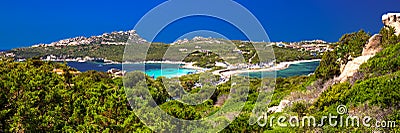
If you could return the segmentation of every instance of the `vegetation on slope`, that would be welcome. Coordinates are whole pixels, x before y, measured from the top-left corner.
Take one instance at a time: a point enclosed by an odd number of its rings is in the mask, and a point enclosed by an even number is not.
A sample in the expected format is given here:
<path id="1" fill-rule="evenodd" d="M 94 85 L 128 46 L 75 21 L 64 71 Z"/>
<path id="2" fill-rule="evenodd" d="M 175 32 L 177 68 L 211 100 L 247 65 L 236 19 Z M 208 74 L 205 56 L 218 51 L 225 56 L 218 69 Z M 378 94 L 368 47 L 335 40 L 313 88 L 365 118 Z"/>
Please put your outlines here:
<path id="1" fill-rule="evenodd" d="M 362 117 L 366 115 L 370 116 L 376 120 L 396 121 L 399 122 L 399 111 L 395 111 L 400 109 L 399 79 L 400 73 L 399 64 L 400 42 L 394 34 L 393 29 L 389 29 L 383 28 L 380 33 L 383 37 L 382 39 L 384 50 L 379 53 L 365 63 L 361 65 L 360 70 L 354 77 L 347 82 L 337 84 L 330 86 L 320 86 L 320 88 L 327 87 L 320 97 L 318 97 L 316 102 L 312 103 L 301 103 L 305 108 L 294 109 L 293 112 L 302 112 L 309 116 L 314 116 L 318 119 L 329 114 L 338 115 L 336 109 L 338 105 L 346 105 L 349 110 L 349 114 L 344 114 L 344 117 L 349 116 L 357 116 Z M 310 77 L 311 84 L 318 82 L 317 79 L 323 79 L 323 81 L 330 82 L 329 80 L 340 74 L 339 69 L 339 61 L 346 62 L 346 57 L 356 57 L 360 55 L 362 51 L 362 45 L 357 45 L 354 47 L 346 50 L 346 47 L 349 48 L 348 44 L 365 44 L 367 34 L 361 31 L 354 33 L 345 35 L 341 40 L 348 40 L 343 42 L 350 42 L 352 43 L 344 43 L 340 41 L 334 52 L 326 53 L 322 59 L 321 64 L 316 71 L 314 76 Z M 354 132 L 359 131 L 375 131 L 375 130 L 388 132 L 391 131 L 399 131 L 399 127 L 383 128 L 342 126 L 336 126 L 334 127 L 327 125 L 320 127 L 307 129 L 314 131 L 318 131 L 322 130 L 327 131 L 336 132 L 345 130 Z M 353 39 L 345 39 L 350 36 Z"/>
<path id="2" fill-rule="evenodd" d="M 3 60 L 0 64 L 0 84 L 1 88 L 0 95 L 1 100 L 0 111 L 0 132 L 22 132 L 26 131 L 33 132 L 59 132 L 63 131 L 68 132 L 81 131 L 85 132 L 98 131 L 145 131 L 149 131 L 129 109 L 128 102 L 125 96 L 125 92 L 122 87 L 122 79 L 111 79 L 107 74 L 93 71 L 87 72 L 74 76 L 67 72 L 62 75 L 58 75 L 52 72 L 55 67 L 67 71 L 71 70 L 66 65 L 32 60 L 25 62 L 15 62 L 8 60 Z"/>
<path id="3" fill-rule="evenodd" d="M 354 58 L 360 56 L 362 52 L 364 46 L 367 42 L 370 37 L 370 35 L 361 29 L 360 31 L 348 34 L 343 35 L 337 43 L 336 47 L 334 51 L 325 53 L 320 63 L 320 66 L 316 69 L 315 74 L 316 78 L 326 80 L 334 77 L 339 75 L 340 73 L 340 65 L 342 64 L 346 64 Z"/>
<path id="4" fill-rule="evenodd" d="M 14 57 L 19 59 L 24 58 L 26 59 L 33 58 L 45 57 L 49 55 L 54 55 L 58 57 L 65 58 L 76 58 L 80 57 L 83 58 L 87 56 L 97 58 L 102 58 L 115 61 L 122 62 L 124 53 L 125 46 L 121 45 L 110 45 L 92 44 L 90 45 L 68 46 L 46 47 L 24 48 L 20 48 L 11 50 L 16 56 Z M 313 56 L 310 52 L 302 51 L 295 49 L 282 48 L 273 46 L 274 51 L 277 62 L 291 61 L 298 60 L 303 60 L 320 58 L 319 55 Z M 222 61 L 221 57 L 215 53 L 211 52 L 197 51 L 190 51 L 189 55 L 182 61 L 189 62 L 196 62 L 196 66 L 208 68 L 214 67 L 216 61 Z M 146 60 L 151 61 L 173 60 L 175 59 L 165 59 L 164 55 L 168 49 L 172 45 L 160 43 L 152 43 L 150 47 L 146 56 Z M 255 64 L 255 63 L 259 63 L 258 57 L 253 46 L 251 42 L 232 41 L 242 52 L 245 61 L 248 62 L 252 59 L 251 62 Z M 190 44 L 182 44 L 185 45 L 192 45 Z"/>
<path id="5" fill-rule="evenodd" d="M 39 132 L 153 132 L 145 126 L 133 112 L 126 97 L 121 78 L 112 78 L 104 73 L 92 71 L 79 74 L 70 73 L 72 69 L 63 64 L 33 60 L 29 60 L 25 62 L 17 62 L 7 59 L 0 59 L 0 132 L 22 132 L 26 131 Z M 395 120 L 399 123 L 400 79 L 399 57 L 400 45 L 397 36 L 390 35 L 390 30 L 382 29 L 384 50 L 361 66 L 360 75 L 353 83 L 347 82 L 329 86 L 315 102 L 296 102 L 283 113 L 270 114 L 273 116 L 285 115 L 306 116 L 314 116 L 318 119 L 329 114 L 338 115 L 335 108 L 339 105 L 346 105 L 349 109 L 349 113 L 343 116 L 357 115 L 361 112 L 382 120 Z M 339 74 L 339 67 L 341 63 L 348 62 L 351 57 L 356 57 L 361 54 L 361 50 L 369 35 L 362 31 L 348 34 L 341 38 L 334 51 L 324 54 L 320 65 L 313 76 L 307 77 L 278 78 L 271 106 L 278 104 L 280 100 L 296 91 L 304 92 L 314 89 L 307 86 L 316 85 L 321 89 L 323 84 Z M 186 105 L 172 100 L 162 83 L 164 78 L 152 79 L 146 76 L 147 80 L 146 84 L 150 87 L 150 93 L 163 110 L 169 114 L 182 119 L 193 120 L 206 117 L 221 109 L 220 105 L 224 103 L 230 92 L 230 81 L 220 85 L 211 98 L 202 104 L 195 106 Z M 248 125 L 250 115 L 258 96 L 258 91 L 262 79 L 251 79 L 248 97 L 243 110 L 239 115 L 223 132 L 290 132 L 323 131 L 331 132 L 346 131 L 369 131 L 378 130 L 400 132 L 399 128 L 385 128 L 379 129 L 363 127 L 343 127 L 339 126 L 333 127 L 327 125 L 320 127 L 303 127 L 283 128 L 276 125 L 263 127 L 256 125 Z M 193 85 L 199 80 L 199 75 L 187 75 L 178 79 L 180 79 L 185 90 L 194 94 L 200 90 Z M 140 72 L 128 73 L 128 78 L 137 79 L 136 75 L 145 75 Z M 52 71 L 56 68 L 63 70 L 64 74 L 59 75 Z M 160 45 L 160 49 L 164 49 L 165 45 Z M 157 59 L 157 54 L 150 58 Z"/>

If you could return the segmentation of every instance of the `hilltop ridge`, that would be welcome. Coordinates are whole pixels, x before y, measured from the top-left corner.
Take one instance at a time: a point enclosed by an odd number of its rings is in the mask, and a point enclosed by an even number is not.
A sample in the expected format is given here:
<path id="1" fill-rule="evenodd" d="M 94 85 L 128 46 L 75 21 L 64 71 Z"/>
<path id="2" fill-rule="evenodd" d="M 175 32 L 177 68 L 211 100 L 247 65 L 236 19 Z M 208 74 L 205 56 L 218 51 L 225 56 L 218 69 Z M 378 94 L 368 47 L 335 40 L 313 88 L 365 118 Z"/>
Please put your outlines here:
<path id="1" fill-rule="evenodd" d="M 134 43 L 143 43 L 147 42 L 146 40 L 142 38 L 137 34 L 135 30 L 130 30 L 128 31 L 122 31 L 107 33 L 102 34 L 102 35 L 87 37 L 82 36 L 71 38 L 65 39 L 47 44 L 38 44 L 31 46 L 34 47 L 45 47 L 64 46 L 70 46 L 87 45 L 94 44 L 113 45 L 126 45 L 129 39 L 137 41 Z"/>

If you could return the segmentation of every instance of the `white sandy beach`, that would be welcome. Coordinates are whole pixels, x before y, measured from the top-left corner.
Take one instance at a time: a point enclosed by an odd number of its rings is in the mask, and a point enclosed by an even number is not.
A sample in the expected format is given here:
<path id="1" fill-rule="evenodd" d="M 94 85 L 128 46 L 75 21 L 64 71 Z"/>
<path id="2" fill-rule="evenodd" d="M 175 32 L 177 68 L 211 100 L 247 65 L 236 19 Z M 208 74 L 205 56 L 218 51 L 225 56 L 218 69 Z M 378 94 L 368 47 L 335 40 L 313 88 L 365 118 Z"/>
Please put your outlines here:
<path id="1" fill-rule="evenodd" d="M 231 76 L 232 75 L 241 74 L 239 73 L 256 72 L 262 72 L 275 71 L 287 69 L 290 65 L 295 64 L 310 62 L 321 61 L 321 59 L 313 59 L 311 60 L 302 60 L 286 62 L 282 62 L 272 67 L 267 68 L 255 69 L 251 69 L 231 70 L 227 69 L 217 70 L 212 72 L 213 74 L 223 76 L 221 77 L 227 78 Z M 210 69 L 194 66 L 194 62 L 187 62 L 167 61 L 147 61 L 145 62 L 125 62 L 123 63 L 130 64 L 135 64 L 146 63 L 151 64 L 151 63 L 170 64 L 183 64 L 183 66 L 181 66 L 181 68 L 197 70 L 202 71 L 207 71 L 212 69 Z"/>
<path id="2" fill-rule="evenodd" d="M 123 62 L 123 64 L 189 64 L 185 62 L 171 61 L 143 61 L 141 62 Z"/>
<path id="3" fill-rule="evenodd" d="M 203 71 L 212 70 L 210 69 L 200 67 L 194 66 L 194 62 L 189 62 L 191 63 L 181 63 L 185 65 L 180 67 L 182 68 L 189 69 L 191 69 Z"/>

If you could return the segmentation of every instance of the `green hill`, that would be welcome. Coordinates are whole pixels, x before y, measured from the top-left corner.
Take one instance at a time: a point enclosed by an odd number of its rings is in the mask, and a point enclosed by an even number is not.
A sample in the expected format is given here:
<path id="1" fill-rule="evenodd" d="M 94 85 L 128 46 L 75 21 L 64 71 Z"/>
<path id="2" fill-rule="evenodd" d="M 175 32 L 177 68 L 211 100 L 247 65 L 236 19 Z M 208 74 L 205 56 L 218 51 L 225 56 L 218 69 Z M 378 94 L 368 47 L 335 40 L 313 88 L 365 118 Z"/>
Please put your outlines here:
<path id="1" fill-rule="evenodd" d="M 105 73 L 93 71 L 78 73 L 64 64 L 30 59 L 24 62 L 16 62 L 11 59 L 1 58 L 0 66 L 0 132 L 153 132 L 144 125 L 131 109 L 123 84 L 123 78 L 113 78 Z M 393 35 L 393 29 L 388 30 L 384 28 L 381 32 L 383 50 L 361 65 L 358 75 L 346 82 L 333 84 L 331 80 L 340 74 L 340 64 L 351 61 L 351 57 L 359 56 L 370 35 L 363 31 L 347 34 L 342 37 L 336 45 L 335 50 L 324 54 L 320 65 L 313 76 L 277 78 L 273 99 L 269 106 L 278 105 L 281 100 L 290 96 L 302 98 L 283 110 L 283 112 L 269 114 L 270 117 L 287 116 L 297 116 L 301 118 L 305 116 L 314 116 L 319 124 L 322 118 L 330 114 L 346 117 L 350 116 L 365 115 L 375 118 L 372 122 L 376 120 L 387 120 L 400 122 L 400 64 L 400 37 Z M 189 120 L 197 120 L 211 115 L 222 108 L 219 105 L 224 103 L 230 92 L 231 82 L 220 84 L 210 99 L 199 105 L 193 106 L 174 101 L 166 91 L 163 78 L 153 79 L 146 77 L 147 81 L 142 83 L 146 84 L 150 89 L 150 94 L 161 109 L 174 117 Z M 316 127 L 281 127 L 276 124 L 268 125 L 263 127 L 258 125 L 249 125 L 249 118 L 258 96 L 262 80 L 269 79 L 250 79 L 249 95 L 242 111 L 237 118 L 226 128 L 222 132 L 354 132 L 370 132 L 374 131 L 391 132 L 400 132 L 400 127 L 383 128 L 344 126 L 331 126 L 327 124 Z M 86 46 L 68 47 L 64 49 L 38 48 L 16 49 L 18 56 L 41 56 L 47 52 L 58 54 L 77 54 L 73 56 L 94 55 L 112 57 L 103 53 L 110 46 L 92 45 Z M 200 89 L 193 84 L 200 81 L 199 75 L 187 75 L 179 78 L 183 83 L 185 91 L 195 94 Z M 290 57 L 281 60 L 300 59 L 296 54 L 303 55 L 303 53 L 278 48 L 280 54 L 295 52 Z M 345 105 L 349 108 L 347 113 L 340 115 L 337 111 L 338 105 Z M 140 72 L 132 72 L 126 76 L 132 80 L 145 75 Z M 167 123 L 160 123 L 160 126 L 166 127 L 165 132 L 180 129 Z M 167 45 L 159 44 L 155 51 L 163 51 Z M 317 96 L 313 101 L 306 98 Z M 55 69 L 64 72 L 56 74 Z M 152 59 L 158 59 L 158 55 L 154 55 Z M 321 95 L 317 95 L 318 90 L 322 90 Z M 242 91 L 240 88 L 234 90 Z M 250 46 L 245 49 L 252 49 Z M 329 122 L 325 119 L 325 123 Z"/>
<path id="2" fill-rule="evenodd" d="M 40 47 L 19 48 L 8 51 L 14 53 L 16 59 L 43 58 L 45 59 L 47 56 L 52 55 L 62 59 L 68 59 L 66 58 L 74 59 L 79 57 L 82 58 L 86 57 L 101 58 L 114 61 L 121 62 L 123 61 L 123 58 L 125 46 L 123 45 L 115 45 L 93 44 L 88 45 L 66 46 Z M 305 51 L 299 51 L 298 49 L 274 47 L 274 51 L 277 63 L 278 62 L 313 59 L 320 58 L 320 55 L 315 56 L 311 55 L 311 52 Z M 202 67 L 207 67 L 209 68 L 214 66 L 216 61 L 222 61 L 221 57 L 216 57 L 216 54 L 211 54 L 206 56 L 205 57 L 206 53 L 201 51 L 189 51 L 189 56 L 182 61 L 189 62 L 197 62 L 195 65 Z M 165 53 L 171 45 L 170 44 L 156 43 L 152 43 L 146 56 L 148 61 L 160 61 L 165 60 L 178 61 L 182 60 L 171 58 L 165 59 L 164 56 Z M 257 57 L 252 60 L 252 63 L 259 63 L 258 56 L 254 56 L 256 53 L 254 48 L 251 43 L 244 42 L 238 41 L 233 41 L 236 46 L 242 51 L 244 51 L 242 54 L 247 63 L 251 57 Z M 211 51 L 215 50 L 218 51 L 218 49 L 210 49 Z M 258 51 L 261 52 L 272 52 L 270 51 Z M 261 44 L 253 44 L 256 45 L 263 45 Z M 129 58 L 124 59 L 129 61 Z M 191 44 L 184 44 L 187 45 L 193 45 Z M 212 44 L 206 44 L 209 45 L 214 45 Z"/>

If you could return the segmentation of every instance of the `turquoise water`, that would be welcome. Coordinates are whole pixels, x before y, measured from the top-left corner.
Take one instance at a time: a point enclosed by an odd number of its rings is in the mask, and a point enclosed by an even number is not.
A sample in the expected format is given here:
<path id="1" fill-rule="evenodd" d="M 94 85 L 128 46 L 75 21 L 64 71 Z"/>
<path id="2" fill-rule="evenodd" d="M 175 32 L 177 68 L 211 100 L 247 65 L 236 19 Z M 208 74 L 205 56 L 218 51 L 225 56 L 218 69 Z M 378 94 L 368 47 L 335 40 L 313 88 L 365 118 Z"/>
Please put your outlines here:
<path id="1" fill-rule="evenodd" d="M 150 76 L 154 76 L 154 78 L 156 78 L 162 76 L 169 78 L 173 77 L 177 77 L 188 74 L 189 73 L 195 72 L 195 70 L 188 69 L 184 69 L 180 68 L 181 69 L 171 68 L 163 68 L 165 69 L 161 69 L 163 70 L 161 71 L 157 69 L 152 69 L 148 70 L 147 69 L 145 73 Z"/>
<path id="2" fill-rule="evenodd" d="M 128 71 L 128 72 L 137 70 L 141 71 L 145 71 L 146 74 L 155 78 L 162 76 L 169 78 L 174 77 L 178 77 L 186 74 L 195 72 L 197 70 L 180 68 L 181 64 L 165 64 L 156 63 L 152 64 L 145 64 L 147 65 L 139 64 L 132 64 L 124 65 L 124 70 Z M 68 65 L 82 72 L 93 70 L 97 71 L 106 72 L 111 69 L 113 68 L 117 69 L 122 70 L 122 64 L 107 64 L 92 62 L 82 62 L 84 63 L 78 62 L 68 62 Z"/>
<path id="3" fill-rule="evenodd" d="M 277 71 L 276 74 L 277 77 L 289 77 L 294 76 L 307 75 L 313 73 L 314 73 L 315 69 L 319 66 L 320 62 L 319 61 L 315 61 L 313 62 L 306 62 L 295 64 L 290 65 L 287 69 Z M 247 76 L 260 78 L 269 77 L 274 77 L 275 75 L 275 73 L 274 72 L 270 72 L 266 71 L 268 72 L 252 72 L 248 73 L 240 74 L 238 75 Z"/>
<path id="4" fill-rule="evenodd" d="M 180 68 L 181 64 L 146 64 L 146 67 L 142 64 L 132 64 L 124 66 L 124 70 L 131 71 L 139 70 L 140 71 L 145 71 L 146 74 L 155 78 L 162 76 L 169 78 L 174 77 L 178 77 L 190 73 L 194 72 L 197 70 L 190 69 L 186 69 Z M 319 60 L 314 62 L 307 62 L 296 64 L 291 65 L 286 69 L 275 72 L 277 77 L 286 77 L 303 75 L 307 75 L 314 72 L 319 64 Z M 114 68 L 122 70 L 122 64 L 106 64 L 90 62 L 81 63 L 77 62 L 68 62 L 68 65 L 72 67 L 77 69 L 82 72 L 93 70 L 105 72 L 110 69 Z M 261 78 L 266 77 L 273 77 L 275 76 L 273 72 L 250 72 L 248 76 L 253 77 Z M 243 76 L 247 76 L 247 74 L 238 74 Z"/>

